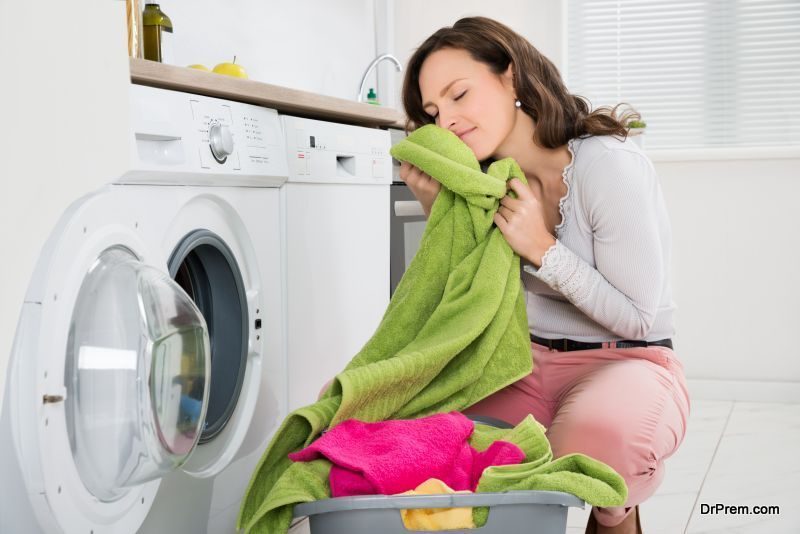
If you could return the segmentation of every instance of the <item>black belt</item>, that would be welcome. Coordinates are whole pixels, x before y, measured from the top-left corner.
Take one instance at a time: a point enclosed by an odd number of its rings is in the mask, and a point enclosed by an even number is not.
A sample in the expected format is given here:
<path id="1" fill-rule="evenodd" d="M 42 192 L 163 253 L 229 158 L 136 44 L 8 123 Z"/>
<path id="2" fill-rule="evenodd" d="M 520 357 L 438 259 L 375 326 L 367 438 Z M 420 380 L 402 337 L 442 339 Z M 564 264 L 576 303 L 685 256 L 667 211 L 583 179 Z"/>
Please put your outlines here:
<path id="1" fill-rule="evenodd" d="M 549 348 L 561 351 L 565 351 L 586 350 L 603 348 L 604 342 L 582 342 L 564 338 L 560 339 L 548 339 L 539 337 L 532 334 L 530 336 L 531 341 Z M 655 341 L 623 340 L 612 342 L 608 342 L 612 348 L 614 343 L 617 348 L 648 347 L 649 346 L 663 346 L 672 349 L 673 345 L 671 339 L 663 339 Z"/>

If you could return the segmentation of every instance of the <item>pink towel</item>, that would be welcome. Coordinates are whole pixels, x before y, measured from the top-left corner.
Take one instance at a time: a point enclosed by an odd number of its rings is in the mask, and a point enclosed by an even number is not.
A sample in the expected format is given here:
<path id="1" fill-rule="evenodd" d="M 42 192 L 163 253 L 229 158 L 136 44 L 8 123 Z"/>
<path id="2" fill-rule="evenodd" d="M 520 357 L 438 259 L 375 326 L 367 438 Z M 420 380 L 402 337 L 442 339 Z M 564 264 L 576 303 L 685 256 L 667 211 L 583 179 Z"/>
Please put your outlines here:
<path id="1" fill-rule="evenodd" d="M 474 428 L 473 422 L 457 411 L 411 420 L 396 420 L 368 423 L 353 419 L 344 421 L 324 434 L 305 449 L 288 455 L 292 461 L 309 461 L 323 457 L 333 463 L 330 475 L 332 497 L 378 494 L 390 495 L 414 489 L 428 478 L 437 478 L 453 489 L 474 491 L 484 469 L 489 466 L 521 463 L 525 455 L 516 444 L 497 440 L 485 451 L 479 452 L 470 446 L 467 441 Z"/>

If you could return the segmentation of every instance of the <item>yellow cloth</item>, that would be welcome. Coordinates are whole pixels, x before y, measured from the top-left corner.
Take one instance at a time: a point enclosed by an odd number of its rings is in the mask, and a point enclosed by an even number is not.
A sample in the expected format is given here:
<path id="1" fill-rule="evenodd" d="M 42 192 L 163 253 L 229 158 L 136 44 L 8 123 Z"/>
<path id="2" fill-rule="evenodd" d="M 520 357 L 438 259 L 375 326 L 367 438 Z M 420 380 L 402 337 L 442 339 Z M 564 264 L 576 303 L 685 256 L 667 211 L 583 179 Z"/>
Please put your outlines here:
<path id="1" fill-rule="evenodd" d="M 419 530 L 430 531 L 450 529 L 468 529 L 475 528 L 471 506 L 458 508 L 416 509 L 401 509 L 401 516 L 405 527 L 410 530 Z M 435 478 L 430 478 L 414 489 L 398 495 L 417 495 L 440 494 L 445 493 L 452 494 L 473 493 L 467 490 L 461 491 L 455 491 L 440 480 Z"/>

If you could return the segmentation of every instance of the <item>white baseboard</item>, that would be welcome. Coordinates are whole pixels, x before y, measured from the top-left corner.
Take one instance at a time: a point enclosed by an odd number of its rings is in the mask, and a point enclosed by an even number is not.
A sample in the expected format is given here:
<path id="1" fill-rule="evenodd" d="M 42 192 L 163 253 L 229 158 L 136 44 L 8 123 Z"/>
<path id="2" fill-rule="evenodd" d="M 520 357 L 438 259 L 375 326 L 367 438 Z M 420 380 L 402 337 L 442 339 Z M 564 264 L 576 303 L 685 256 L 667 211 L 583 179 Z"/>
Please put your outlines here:
<path id="1" fill-rule="evenodd" d="M 691 398 L 699 400 L 721 400 L 755 402 L 795 403 L 800 403 L 800 382 L 739 381 L 727 380 L 691 379 L 687 378 L 687 384 Z"/>

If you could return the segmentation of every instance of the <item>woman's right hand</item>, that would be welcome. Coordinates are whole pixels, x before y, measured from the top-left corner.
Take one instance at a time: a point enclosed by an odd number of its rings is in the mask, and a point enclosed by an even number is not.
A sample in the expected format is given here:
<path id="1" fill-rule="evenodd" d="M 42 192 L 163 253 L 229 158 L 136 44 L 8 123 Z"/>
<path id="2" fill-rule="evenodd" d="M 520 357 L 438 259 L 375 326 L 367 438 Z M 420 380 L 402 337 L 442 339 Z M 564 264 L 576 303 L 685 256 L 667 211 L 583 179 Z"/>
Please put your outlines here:
<path id="1" fill-rule="evenodd" d="M 436 180 L 416 167 L 407 162 L 403 161 L 400 167 L 400 177 L 407 185 L 417 199 L 421 204 L 425 213 L 426 219 L 430 214 L 431 208 L 441 188 L 441 184 Z"/>

